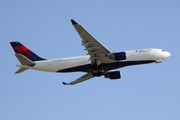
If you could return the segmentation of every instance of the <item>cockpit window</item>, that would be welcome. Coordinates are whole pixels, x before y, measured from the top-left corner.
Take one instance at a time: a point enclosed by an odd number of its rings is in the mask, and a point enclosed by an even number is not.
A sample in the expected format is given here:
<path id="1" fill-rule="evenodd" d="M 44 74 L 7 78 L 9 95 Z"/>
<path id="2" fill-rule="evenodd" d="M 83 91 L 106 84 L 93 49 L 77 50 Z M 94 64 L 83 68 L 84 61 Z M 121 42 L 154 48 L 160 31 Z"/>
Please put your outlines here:
<path id="1" fill-rule="evenodd" d="M 165 52 L 165 50 L 162 50 L 162 52 Z"/>

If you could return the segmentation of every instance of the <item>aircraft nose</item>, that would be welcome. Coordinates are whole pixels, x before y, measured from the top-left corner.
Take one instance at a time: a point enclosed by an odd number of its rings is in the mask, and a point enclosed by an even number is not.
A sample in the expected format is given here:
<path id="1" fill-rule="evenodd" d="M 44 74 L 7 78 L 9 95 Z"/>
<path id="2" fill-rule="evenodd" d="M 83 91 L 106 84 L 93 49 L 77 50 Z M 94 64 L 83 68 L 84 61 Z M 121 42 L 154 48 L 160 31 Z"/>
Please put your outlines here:
<path id="1" fill-rule="evenodd" d="M 167 52 L 165 54 L 165 58 L 167 58 L 171 56 L 171 53 Z"/>
<path id="2" fill-rule="evenodd" d="M 167 52 L 168 53 L 168 57 L 171 56 L 171 53 Z"/>
<path id="3" fill-rule="evenodd" d="M 170 57 L 171 55 L 171 53 L 167 52 L 167 57 Z"/>

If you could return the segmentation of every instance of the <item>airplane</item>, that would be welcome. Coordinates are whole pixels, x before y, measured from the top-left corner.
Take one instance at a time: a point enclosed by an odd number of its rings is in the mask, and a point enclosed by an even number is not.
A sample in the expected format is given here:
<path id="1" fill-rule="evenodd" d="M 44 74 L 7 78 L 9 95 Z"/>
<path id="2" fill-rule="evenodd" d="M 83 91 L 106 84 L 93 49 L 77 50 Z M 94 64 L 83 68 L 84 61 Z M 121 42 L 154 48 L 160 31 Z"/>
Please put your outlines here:
<path id="1" fill-rule="evenodd" d="M 51 72 L 63 73 L 70 72 L 85 72 L 86 74 L 77 79 L 73 81 L 68 83 L 64 82 L 61 82 L 65 85 L 72 85 L 85 81 L 94 77 L 98 77 L 103 76 L 110 79 L 110 80 L 119 79 L 121 78 L 121 74 L 120 71 L 113 71 L 111 70 L 116 69 L 128 66 L 152 63 L 160 63 L 171 55 L 170 53 L 162 49 L 157 49 L 151 48 L 134 50 L 117 52 L 112 52 L 109 50 L 104 46 L 89 33 L 80 25 L 75 21 L 71 19 L 72 24 L 80 36 L 82 40 L 82 46 L 84 46 L 86 51 L 88 52 L 88 54 L 84 56 L 70 57 L 66 58 L 50 59 L 45 59 L 37 55 L 29 49 L 17 41 L 11 42 L 10 43 L 13 48 L 15 52 L 15 55 L 21 64 L 16 65 L 16 66 L 21 68 L 14 74 L 20 73 L 28 69 Z"/>

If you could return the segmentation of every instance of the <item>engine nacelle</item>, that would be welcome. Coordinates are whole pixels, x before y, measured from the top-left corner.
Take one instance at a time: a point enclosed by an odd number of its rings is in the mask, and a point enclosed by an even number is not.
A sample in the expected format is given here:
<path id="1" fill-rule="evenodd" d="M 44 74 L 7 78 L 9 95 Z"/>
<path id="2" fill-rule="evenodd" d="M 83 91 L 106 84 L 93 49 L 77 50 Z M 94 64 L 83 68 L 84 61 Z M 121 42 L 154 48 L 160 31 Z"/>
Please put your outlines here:
<path id="1" fill-rule="evenodd" d="M 119 60 L 126 60 L 126 53 L 124 52 L 117 52 L 119 53 L 114 53 L 109 56 L 110 59 Z"/>
<path id="2" fill-rule="evenodd" d="M 114 71 L 112 72 L 107 72 L 109 73 L 105 74 L 105 78 L 116 79 L 120 79 L 121 77 L 120 71 Z"/>

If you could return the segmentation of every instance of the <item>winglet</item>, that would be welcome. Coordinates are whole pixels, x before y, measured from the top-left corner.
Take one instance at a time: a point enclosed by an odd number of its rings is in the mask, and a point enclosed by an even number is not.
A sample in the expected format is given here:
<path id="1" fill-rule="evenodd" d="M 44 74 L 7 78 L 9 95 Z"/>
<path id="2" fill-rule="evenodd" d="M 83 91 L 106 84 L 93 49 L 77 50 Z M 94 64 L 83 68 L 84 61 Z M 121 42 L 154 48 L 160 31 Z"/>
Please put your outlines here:
<path id="1" fill-rule="evenodd" d="M 64 86 L 65 85 L 68 83 L 62 82 Z"/>
<path id="2" fill-rule="evenodd" d="M 75 22 L 72 18 L 71 21 L 73 25 L 77 25 L 79 23 Z"/>

